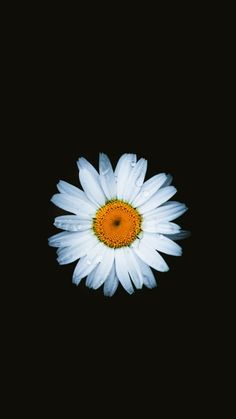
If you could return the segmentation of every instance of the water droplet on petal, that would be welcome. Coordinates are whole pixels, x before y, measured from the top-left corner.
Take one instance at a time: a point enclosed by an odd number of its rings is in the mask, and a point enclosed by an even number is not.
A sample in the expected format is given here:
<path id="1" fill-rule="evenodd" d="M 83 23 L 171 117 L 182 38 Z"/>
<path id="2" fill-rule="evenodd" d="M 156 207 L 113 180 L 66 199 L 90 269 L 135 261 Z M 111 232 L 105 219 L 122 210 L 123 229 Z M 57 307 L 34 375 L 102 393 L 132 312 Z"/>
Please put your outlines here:
<path id="1" fill-rule="evenodd" d="M 116 174 L 114 177 L 115 179 L 116 184 L 118 180 L 118 176 Z"/>
<path id="2" fill-rule="evenodd" d="M 135 184 L 137 187 L 141 187 L 143 183 L 144 182 L 140 179 L 137 179 L 135 183 Z"/>
<path id="3" fill-rule="evenodd" d="M 78 225 L 77 228 L 79 230 L 81 230 L 82 226 Z"/>
<path id="4" fill-rule="evenodd" d="M 131 163 L 130 163 L 133 168 L 136 164 L 136 162 L 135 161 L 131 161 Z"/>
<path id="5" fill-rule="evenodd" d="M 87 259 L 87 264 L 90 265 L 91 265 L 91 260 L 89 259 Z"/>
<path id="6" fill-rule="evenodd" d="M 149 192 L 148 191 L 144 191 L 143 193 L 143 197 L 147 198 L 149 196 Z"/>

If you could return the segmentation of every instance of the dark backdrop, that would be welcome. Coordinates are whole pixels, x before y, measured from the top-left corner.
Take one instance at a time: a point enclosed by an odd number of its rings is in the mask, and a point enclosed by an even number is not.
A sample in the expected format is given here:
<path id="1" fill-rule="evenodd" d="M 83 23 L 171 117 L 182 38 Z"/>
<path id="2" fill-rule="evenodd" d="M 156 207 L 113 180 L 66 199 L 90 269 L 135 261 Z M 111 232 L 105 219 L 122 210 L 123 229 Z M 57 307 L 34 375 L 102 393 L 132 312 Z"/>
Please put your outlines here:
<path id="1" fill-rule="evenodd" d="M 70 78 L 67 71 L 62 83 L 55 67 L 34 81 L 33 88 L 28 98 L 27 110 L 17 125 L 23 139 L 14 148 L 15 157 L 21 167 L 21 175 L 16 174 L 15 192 L 25 224 L 17 245 L 19 263 L 12 261 L 13 267 L 17 267 L 12 296 L 15 302 L 16 321 L 20 322 L 18 330 L 19 343 L 26 332 L 26 343 L 23 347 L 24 356 L 33 368 L 31 380 L 35 381 L 35 367 L 43 379 L 47 394 L 51 399 L 51 388 L 57 380 L 63 394 L 70 380 L 81 380 L 74 389 L 82 388 L 88 380 L 88 389 L 92 384 L 101 388 L 100 378 L 106 377 L 107 384 L 122 379 L 124 388 L 131 377 L 139 386 L 143 386 L 155 395 L 157 386 L 168 389 L 175 379 L 174 394 L 184 373 L 186 388 L 201 368 L 201 360 L 205 353 L 204 344 L 209 331 L 206 325 L 206 300 L 205 290 L 208 278 L 205 272 L 205 230 L 202 223 L 205 216 L 205 147 L 209 133 L 204 127 L 206 115 L 200 85 L 191 72 L 187 75 L 176 70 L 172 74 L 164 69 L 156 75 L 154 71 L 149 77 L 145 76 L 141 87 L 135 74 L 127 80 L 125 73 L 117 78 L 105 75 L 91 77 L 85 70 L 77 75 L 75 70 Z M 92 291 L 85 287 L 83 280 L 77 288 L 71 281 L 75 263 L 64 266 L 57 265 L 55 248 L 48 247 L 47 238 L 58 231 L 53 226 L 54 217 L 62 212 L 49 201 L 56 190 L 56 183 L 62 179 L 79 186 L 76 159 L 82 155 L 97 167 L 99 151 L 107 152 L 114 166 L 122 153 L 133 152 L 148 160 L 147 178 L 159 172 L 171 173 L 178 191 L 174 199 L 186 203 L 190 210 L 175 222 L 192 231 L 192 237 L 182 242 L 183 257 L 164 256 L 171 269 L 166 273 L 155 273 L 158 284 L 157 289 L 149 290 L 144 288 L 130 296 L 120 286 L 113 298 L 104 298 L 102 290 Z M 150 380 L 155 382 L 156 386 L 151 385 Z"/>
<path id="2" fill-rule="evenodd" d="M 98 404 L 105 410 L 109 390 L 115 411 L 120 402 L 128 400 L 133 388 L 137 388 L 133 401 L 137 408 L 144 392 L 159 411 L 160 389 L 166 400 L 165 409 L 179 402 L 182 410 L 188 400 L 195 411 L 205 383 L 205 397 L 208 398 L 207 373 L 212 355 L 207 345 L 213 329 L 218 327 L 212 307 L 212 289 L 206 290 L 218 264 L 210 264 L 208 257 L 211 253 L 209 226 L 214 224 L 214 214 L 207 212 L 217 200 L 211 189 L 212 184 L 217 185 L 216 175 L 211 169 L 216 143 L 212 128 L 219 125 L 212 111 L 212 100 L 217 100 L 219 82 L 216 73 L 219 58 L 211 65 L 212 48 L 216 49 L 218 58 L 218 41 L 214 41 L 214 32 L 209 28 L 209 40 L 202 34 L 201 20 L 191 30 L 194 11 L 185 21 L 188 29 L 173 15 L 177 28 L 173 30 L 168 15 L 162 31 L 159 26 L 163 17 L 158 14 L 158 23 L 151 26 L 146 34 L 141 22 L 136 21 L 138 28 L 121 41 L 122 26 L 111 39 L 105 28 L 102 39 L 99 32 L 90 32 L 91 21 L 85 31 L 78 35 L 80 24 L 72 25 L 67 34 L 63 21 L 53 16 L 48 18 L 59 26 L 56 31 L 50 22 L 51 33 L 47 34 L 41 21 L 33 36 L 34 19 L 32 15 L 32 30 L 25 30 L 25 39 L 21 40 L 17 32 L 13 42 L 16 53 L 10 48 L 9 55 L 14 57 L 14 63 L 9 65 L 10 81 L 6 86 L 9 91 L 5 107 L 12 109 L 8 135 L 1 145 L 10 147 L 9 168 L 9 192 L 13 199 L 12 218 L 8 221 L 3 220 L 9 238 L 9 225 L 13 225 L 14 235 L 10 235 L 9 252 L 10 262 L 2 261 L 3 267 L 7 266 L 6 282 L 10 287 L 10 302 L 6 304 L 7 333 L 14 340 L 10 347 L 10 364 L 17 360 L 21 369 L 17 394 L 21 388 L 27 405 L 33 395 L 38 399 L 32 417 L 45 396 L 52 402 L 52 394 L 55 387 L 55 407 L 62 401 L 69 386 L 73 382 L 75 407 L 79 413 L 84 394 L 91 396 L 87 406 L 93 405 L 93 398 L 100 390 L 102 394 Z M 174 199 L 187 203 L 190 210 L 175 222 L 192 231 L 192 237 L 182 242 L 183 254 L 180 258 L 165 256 L 170 268 L 169 272 L 156 274 L 159 286 L 153 290 L 142 289 L 130 296 L 120 287 L 114 297 L 105 299 L 101 290 L 93 291 L 86 288 L 83 282 L 77 287 L 70 282 L 75 264 L 58 266 L 55 249 L 48 247 L 47 238 L 58 231 L 53 227 L 53 218 L 61 212 L 49 202 L 59 179 L 63 179 L 75 185 L 79 185 L 76 161 L 79 156 L 84 156 L 97 167 L 99 150 L 107 153 L 114 165 L 123 152 L 133 152 L 148 159 L 148 177 L 160 172 L 170 172 L 174 177 L 173 184 L 179 189 Z M 25 378 L 29 385 L 25 393 L 21 383 Z M 14 370 L 14 380 L 9 376 L 11 393 L 16 374 Z M 4 149 L 1 158 L 5 160 Z"/>

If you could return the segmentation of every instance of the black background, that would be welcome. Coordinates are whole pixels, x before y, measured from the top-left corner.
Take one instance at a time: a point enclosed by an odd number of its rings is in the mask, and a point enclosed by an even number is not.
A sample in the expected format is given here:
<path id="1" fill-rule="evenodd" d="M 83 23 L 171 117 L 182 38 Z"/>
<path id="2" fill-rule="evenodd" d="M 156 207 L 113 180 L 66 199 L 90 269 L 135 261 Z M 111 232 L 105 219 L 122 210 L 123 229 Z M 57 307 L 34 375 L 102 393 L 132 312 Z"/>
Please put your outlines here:
<path id="1" fill-rule="evenodd" d="M 30 66 L 26 71 L 25 79 L 15 103 L 19 115 L 14 122 L 21 139 L 14 147 L 15 157 L 21 167 L 19 180 L 17 175 L 15 192 L 25 221 L 17 246 L 19 261 L 14 261 L 18 272 L 14 279 L 15 322 L 19 321 L 18 335 L 20 343 L 25 333 L 24 355 L 27 365 L 32 365 L 32 382 L 35 378 L 35 367 L 39 372 L 51 398 L 50 385 L 58 380 L 63 392 L 72 380 L 78 381 L 75 390 L 87 383 L 86 389 L 96 386 L 101 387 L 101 381 L 106 375 L 107 391 L 111 383 L 122 378 L 124 388 L 131 377 L 144 390 L 153 391 L 156 398 L 158 386 L 169 392 L 172 385 L 174 394 L 181 379 L 185 381 L 184 392 L 201 371 L 203 359 L 206 355 L 205 341 L 208 337 L 210 321 L 208 317 L 209 295 L 205 293 L 209 277 L 206 273 L 206 231 L 204 224 L 208 191 L 205 187 L 207 150 L 210 128 L 206 123 L 209 119 L 209 77 L 204 50 L 199 51 L 198 40 L 193 37 L 187 42 L 175 41 L 174 36 L 168 43 L 154 47 L 138 44 L 126 52 L 120 51 L 112 45 L 104 49 L 93 40 L 89 48 L 79 49 L 77 56 L 70 46 L 61 42 L 45 42 L 41 51 L 42 40 L 35 41 L 30 53 Z M 179 243 L 183 246 L 183 257 L 164 256 L 170 268 L 168 273 L 156 273 L 158 288 L 150 290 L 144 288 L 130 296 L 120 287 L 112 298 L 104 298 L 102 290 L 92 291 L 85 287 L 84 280 L 77 288 L 71 281 L 75 263 L 61 267 L 57 264 L 55 249 L 48 247 L 47 238 L 58 231 L 53 226 L 53 218 L 62 213 L 49 200 L 56 191 L 56 184 L 61 178 L 79 187 L 76 159 L 82 155 L 98 168 L 98 155 L 100 151 L 108 154 L 114 166 L 122 153 L 132 152 L 148 160 L 147 179 L 159 172 L 171 173 L 178 191 L 173 199 L 186 203 L 190 210 L 175 222 L 192 231 L 192 237 Z M 68 378 L 61 380 L 64 374 Z"/>

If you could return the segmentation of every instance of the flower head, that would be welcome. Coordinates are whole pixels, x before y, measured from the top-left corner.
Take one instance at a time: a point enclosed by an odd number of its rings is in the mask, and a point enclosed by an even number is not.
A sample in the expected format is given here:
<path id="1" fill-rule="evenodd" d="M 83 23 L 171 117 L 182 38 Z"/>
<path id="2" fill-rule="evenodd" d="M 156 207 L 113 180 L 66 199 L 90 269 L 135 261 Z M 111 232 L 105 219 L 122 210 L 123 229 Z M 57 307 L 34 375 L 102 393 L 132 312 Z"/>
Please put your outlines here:
<path id="1" fill-rule="evenodd" d="M 103 285 L 105 295 L 111 296 L 116 292 L 119 282 L 130 295 L 134 290 L 133 286 L 139 289 L 144 285 L 150 288 L 156 287 L 156 281 L 151 268 L 163 272 L 169 269 L 160 252 L 179 257 L 182 253 L 182 248 L 173 240 L 179 240 L 188 236 L 188 232 L 181 230 L 180 226 L 172 222 L 187 210 L 186 205 L 175 201 L 166 202 L 176 193 L 176 188 L 170 185 L 173 177 L 164 173 L 156 175 L 144 182 L 147 166 L 147 162 L 143 157 L 137 161 L 136 154 L 123 154 L 120 158 L 114 171 L 108 157 L 100 152 L 99 159 L 99 172 L 84 158 L 78 158 L 79 178 L 84 191 L 61 180 L 57 185 L 59 192 L 52 197 L 52 203 L 72 214 L 56 217 L 54 225 L 64 231 L 49 238 L 49 245 L 58 247 L 58 263 L 63 264 L 71 263 L 79 259 L 73 274 L 73 282 L 78 285 L 82 279 L 86 277 L 86 286 L 96 289 Z"/>

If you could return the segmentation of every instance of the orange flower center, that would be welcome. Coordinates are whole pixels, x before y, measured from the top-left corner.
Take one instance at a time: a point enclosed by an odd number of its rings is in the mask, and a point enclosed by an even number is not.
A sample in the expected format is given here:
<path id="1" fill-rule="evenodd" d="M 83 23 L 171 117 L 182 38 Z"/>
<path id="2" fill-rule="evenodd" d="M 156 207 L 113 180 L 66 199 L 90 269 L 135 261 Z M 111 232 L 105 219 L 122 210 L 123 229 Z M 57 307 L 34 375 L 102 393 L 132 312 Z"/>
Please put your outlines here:
<path id="1" fill-rule="evenodd" d="M 93 224 L 93 229 L 97 237 L 104 243 L 108 246 L 113 248 L 117 248 L 125 246 L 129 246 L 137 237 L 141 230 L 141 216 L 136 209 L 129 204 L 125 202 L 118 200 L 112 200 L 107 203 L 98 210 L 94 219 Z"/>

